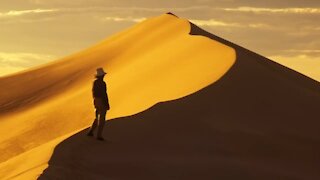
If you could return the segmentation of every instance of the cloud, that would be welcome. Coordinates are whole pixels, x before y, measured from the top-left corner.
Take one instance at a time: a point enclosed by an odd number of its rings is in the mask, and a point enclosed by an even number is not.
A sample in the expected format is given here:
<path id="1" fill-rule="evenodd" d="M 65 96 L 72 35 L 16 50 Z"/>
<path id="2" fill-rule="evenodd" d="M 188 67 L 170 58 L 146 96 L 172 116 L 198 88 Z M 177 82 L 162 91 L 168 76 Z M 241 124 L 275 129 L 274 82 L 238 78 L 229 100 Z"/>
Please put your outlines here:
<path id="1" fill-rule="evenodd" d="M 26 15 L 33 14 L 38 14 L 42 13 L 55 12 L 59 10 L 57 9 L 33 9 L 29 10 L 12 10 L 4 13 L 0 13 L 0 18 L 3 17 L 13 17 Z"/>
<path id="2" fill-rule="evenodd" d="M 118 22 L 122 21 L 133 22 L 140 22 L 146 19 L 145 17 L 138 17 L 140 18 L 132 17 L 136 14 L 148 14 L 149 18 L 150 16 L 166 12 L 166 8 L 155 8 L 151 9 L 147 8 L 131 7 L 79 7 L 75 8 L 66 8 L 44 9 L 40 9 L 18 10 L 12 10 L 5 12 L 0 12 L 0 19 L 2 20 L 0 23 L 26 23 L 39 22 L 51 20 L 56 20 L 70 18 L 70 16 L 77 16 L 76 18 L 80 16 L 85 16 L 88 18 L 94 18 L 98 17 L 104 21 L 113 21 Z"/>
<path id="3" fill-rule="evenodd" d="M 285 50 L 285 52 L 289 52 L 300 53 L 320 53 L 320 50 L 315 50 L 307 49 L 303 50 L 305 49 L 288 49 L 290 50 Z"/>
<path id="4" fill-rule="evenodd" d="M 55 57 L 51 55 L 40 54 L 30 53 L 14 53 L 0 52 L 0 76 L 6 75 L 7 74 L 12 73 L 26 69 L 36 65 L 43 64 L 55 59 Z"/>
<path id="5" fill-rule="evenodd" d="M 135 23 L 141 22 L 147 19 L 144 17 L 137 18 L 129 17 L 105 17 L 101 19 L 104 21 L 110 21 L 121 22 L 125 21 L 126 22 L 137 22 Z"/>
<path id="6" fill-rule="evenodd" d="M 220 21 L 213 19 L 207 19 L 209 20 L 203 19 L 202 20 L 196 19 L 191 19 L 190 21 L 195 24 L 199 26 L 219 27 L 226 28 L 230 27 L 231 28 L 259 28 L 264 29 L 271 28 L 268 24 L 258 23 L 248 23 L 250 24 L 242 23 L 230 22 Z"/>
<path id="7" fill-rule="evenodd" d="M 235 8 L 220 8 L 225 11 L 241 12 L 245 12 L 262 13 L 282 13 L 299 14 L 320 14 L 320 8 L 267 8 L 249 7 L 239 7 Z"/>
<path id="8" fill-rule="evenodd" d="M 59 9 L 31 9 L 27 10 L 12 10 L 5 12 L 0 13 L 0 24 L 28 23 L 40 22 L 47 21 L 55 19 L 54 14 L 55 16 L 57 12 L 61 12 L 60 11 Z"/>
<path id="9" fill-rule="evenodd" d="M 199 26 L 205 26 L 222 27 L 241 27 L 241 25 L 237 23 L 229 23 L 221 21 L 220 21 L 213 19 L 206 20 L 192 19 L 193 20 L 189 20 L 193 23 Z"/>
<path id="10" fill-rule="evenodd" d="M 290 56 L 293 57 L 297 55 L 300 55 L 302 57 L 304 56 L 309 58 L 310 57 L 314 58 L 319 57 L 320 57 L 320 50 L 312 49 L 287 49 L 289 50 L 285 50 L 281 51 L 284 52 L 281 54 L 284 54 L 288 56 L 289 58 Z M 319 67 L 320 65 L 320 58 L 319 60 Z"/>

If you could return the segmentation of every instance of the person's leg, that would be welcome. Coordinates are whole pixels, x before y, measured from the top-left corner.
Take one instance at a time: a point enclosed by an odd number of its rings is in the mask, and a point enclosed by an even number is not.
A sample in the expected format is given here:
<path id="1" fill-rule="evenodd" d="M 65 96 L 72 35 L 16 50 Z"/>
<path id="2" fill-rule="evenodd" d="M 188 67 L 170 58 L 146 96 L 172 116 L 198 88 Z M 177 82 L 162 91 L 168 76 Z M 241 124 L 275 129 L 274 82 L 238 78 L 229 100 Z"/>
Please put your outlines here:
<path id="1" fill-rule="evenodd" d="M 99 140 L 103 140 L 102 134 L 105 123 L 106 111 L 107 110 L 102 110 L 102 112 L 100 114 L 99 119 L 98 132 L 97 137 Z"/>
<path id="2" fill-rule="evenodd" d="M 97 126 L 99 115 L 99 113 L 97 109 L 95 112 L 95 119 L 91 127 L 90 128 L 90 129 L 87 135 L 89 136 L 93 136 L 93 133 L 95 129 Z"/>

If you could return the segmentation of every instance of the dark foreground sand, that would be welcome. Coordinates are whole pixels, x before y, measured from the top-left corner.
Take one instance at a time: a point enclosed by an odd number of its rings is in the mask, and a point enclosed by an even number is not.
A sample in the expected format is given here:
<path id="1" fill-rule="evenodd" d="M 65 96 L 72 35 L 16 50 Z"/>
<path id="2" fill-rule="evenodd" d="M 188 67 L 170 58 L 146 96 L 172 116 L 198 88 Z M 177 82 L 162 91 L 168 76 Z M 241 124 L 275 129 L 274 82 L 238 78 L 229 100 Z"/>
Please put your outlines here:
<path id="1" fill-rule="evenodd" d="M 228 73 L 217 82 L 194 94 L 178 100 L 160 103 L 149 109 L 133 116 L 116 119 L 106 123 L 104 135 L 108 141 L 101 142 L 89 137 L 85 136 L 86 131 L 81 132 L 69 138 L 57 146 L 47 168 L 39 179 L 147 179 L 151 180 L 160 179 L 247 179 L 268 180 L 301 179 L 320 180 L 320 111 L 320 84 L 302 75 L 251 52 L 208 33 L 193 25 L 190 34 L 200 34 L 222 42 L 236 49 L 237 53 L 237 61 Z"/>

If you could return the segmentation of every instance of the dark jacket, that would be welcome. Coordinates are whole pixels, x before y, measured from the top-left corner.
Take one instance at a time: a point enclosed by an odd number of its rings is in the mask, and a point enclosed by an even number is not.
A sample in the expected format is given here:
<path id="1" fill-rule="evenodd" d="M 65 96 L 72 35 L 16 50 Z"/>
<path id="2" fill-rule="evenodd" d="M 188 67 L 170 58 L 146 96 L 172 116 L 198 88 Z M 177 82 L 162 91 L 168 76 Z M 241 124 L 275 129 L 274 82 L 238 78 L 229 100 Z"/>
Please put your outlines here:
<path id="1" fill-rule="evenodd" d="M 93 98 L 96 99 L 96 98 L 100 98 L 104 104 L 107 108 L 108 109 L 110 108 L 109 103 L 107 92 L 106 83 L 102 80 L 104 79 L 96 79 L 93 84 L 92 92 L 93 94 Z"/>

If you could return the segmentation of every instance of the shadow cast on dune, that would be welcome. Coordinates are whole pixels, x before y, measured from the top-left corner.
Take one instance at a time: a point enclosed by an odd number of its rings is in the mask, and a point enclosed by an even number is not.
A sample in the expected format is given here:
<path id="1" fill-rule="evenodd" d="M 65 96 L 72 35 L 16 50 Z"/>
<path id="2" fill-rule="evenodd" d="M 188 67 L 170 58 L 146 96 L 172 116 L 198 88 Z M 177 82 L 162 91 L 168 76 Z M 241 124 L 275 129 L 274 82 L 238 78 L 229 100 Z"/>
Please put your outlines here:
<path id="1" fill-rule="evenodd" d="M 318 115 L 318 109 L 320 102 L 320 87 L 319 83 L 285 67 L 220 38 L 206 32 L 192 24 L 190 35 L 202 35 L 218 41 L 235 48 L 237 53 L 237 60 L 233 67 L 217 82 L 193 94 L 178 100 L 160 103 L 145 111 L 132 116 L 115 119 L 106 123 L 104 135 L 108 140 L 103 143 L 85 135 L 85 130 L 67 139 L 57 146 L 47 168 L 38 179 L 215 179 L 320 179 L 318 168 L 320 161 L 318 154 L 320 150 L 320 137 Z"/>

